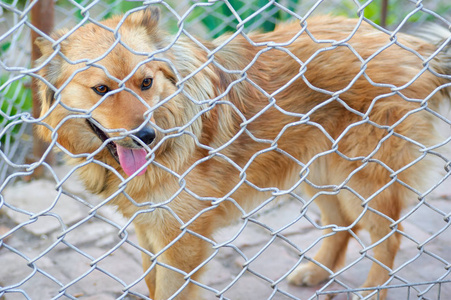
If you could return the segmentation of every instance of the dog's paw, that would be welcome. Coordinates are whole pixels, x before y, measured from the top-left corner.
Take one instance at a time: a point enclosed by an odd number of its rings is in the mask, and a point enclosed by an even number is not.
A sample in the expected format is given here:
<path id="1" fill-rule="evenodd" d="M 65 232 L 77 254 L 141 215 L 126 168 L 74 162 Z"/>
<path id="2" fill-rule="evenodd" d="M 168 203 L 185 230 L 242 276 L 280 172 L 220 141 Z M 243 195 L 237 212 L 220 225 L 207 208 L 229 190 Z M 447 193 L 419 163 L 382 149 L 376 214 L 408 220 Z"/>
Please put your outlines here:
<path id="1" fill-rule="evenodd" d="M 309 262 L 309 263 L 302 265 L 298 266 L 287 278 L 288 282 L 294 285 L 314 286 L 326 280 L 330 275 L 327 271 L 320 267 L 314 264 Z"/>

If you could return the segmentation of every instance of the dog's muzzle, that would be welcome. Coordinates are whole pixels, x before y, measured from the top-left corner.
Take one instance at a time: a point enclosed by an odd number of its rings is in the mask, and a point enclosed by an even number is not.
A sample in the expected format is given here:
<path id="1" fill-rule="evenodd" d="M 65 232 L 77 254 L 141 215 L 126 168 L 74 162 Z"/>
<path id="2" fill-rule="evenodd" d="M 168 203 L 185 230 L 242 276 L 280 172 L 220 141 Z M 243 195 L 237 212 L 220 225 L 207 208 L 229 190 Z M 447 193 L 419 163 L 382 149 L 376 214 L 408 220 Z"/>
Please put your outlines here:
<path id="1" fill-rule="evenodd" d="M 133 141 L 137 146 L 142 147 L 142 144 L 149 145 L 154 141 L 156 137 L 156 133 L 154 129 L 147 125 L 133 135 L 137 138 L 133 139 Z M 110 137 L 106 133 L 91 120 L 87 119 L 87 123 L 98 138 L 103 142 L 107 141 Z M 119 158 L 117 150 L 117 146 L 114 142 L 110 141 L 106 144 L 107 148 L 116 161 L 119 163 Z"/>

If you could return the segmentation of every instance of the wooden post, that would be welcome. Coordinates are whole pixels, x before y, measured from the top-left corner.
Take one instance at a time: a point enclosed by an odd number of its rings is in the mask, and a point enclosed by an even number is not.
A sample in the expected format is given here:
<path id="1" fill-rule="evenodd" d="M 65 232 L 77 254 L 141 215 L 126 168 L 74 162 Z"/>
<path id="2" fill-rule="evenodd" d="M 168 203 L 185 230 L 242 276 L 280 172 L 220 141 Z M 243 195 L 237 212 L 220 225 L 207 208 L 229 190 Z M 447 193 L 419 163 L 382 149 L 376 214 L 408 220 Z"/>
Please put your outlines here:
<path id="1" fill-rule="evenodd" d="M 31 21 L 34 26 L 46 34 L 50 34 L 54 27 L 54 0 L 38 0 L 31 9 Z M 48 147 L 48 144 L 41 140 L 35 133 L 35 128 L 33 128 L 33 151 L 31 160 L 34 162 L 40 159 Z M 33 101 L 32 114 L 34 118 L 38 118 L 40 114 L 40 104 L 38 97 L 37 79 L 33 78 L 32 83 L 32 97 Z M 32 51 L 31 55 L 32 63 L 41 56 L 40 50 L 35 44 L 35 39 L 40 36 L 33 30 L 31 33 L 31 47 Z M 33 177 L 40 177 L 43 173 L 43 168 L 41 167 L 34 171 Z M 46 162 L 53 163 L 54 158 L 52 154 L 46 157 Z"/>
<path id="2" fill-rule="evenodd" d="M 388 0 L 382 0 L 381 7 L 381 23 L 380 25 L 384 28 L 386 28 L 387 24 L 388 6 Z"/>

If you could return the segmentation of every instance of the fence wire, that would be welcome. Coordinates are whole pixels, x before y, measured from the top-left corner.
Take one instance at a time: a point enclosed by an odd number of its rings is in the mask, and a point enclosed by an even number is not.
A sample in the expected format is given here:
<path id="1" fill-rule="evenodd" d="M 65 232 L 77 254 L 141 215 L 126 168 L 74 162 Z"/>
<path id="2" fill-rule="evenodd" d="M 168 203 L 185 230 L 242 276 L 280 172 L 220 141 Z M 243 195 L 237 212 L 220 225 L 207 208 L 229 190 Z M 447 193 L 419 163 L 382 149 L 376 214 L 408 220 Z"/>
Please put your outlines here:
<path id="1" fill-rule="evenodd" d="M 31 79 L 36 78 L 47 83 L 30 60 L 31 44 L 29 31 L 36 30 L 28 15 L 37 1 L 7 0 L 0 4 L 0 299 L 150 299 L 144 277 L 155 268 L 170 270 L 185 277 L 185 286 L 197 285 L 206 299 L 349 299 L 369 290 L 376 300 L 387 291 L 387 299 L 448 299 L 451 295 L 451 253 L 449 181 L 449 153 L 437 151 L 450 142 L 449 119 L 426 106 L 429 99 L 411 99 L 399 92 L 419 79 L 429 67 L 429 63 L 449 46 L 450 38 L 441 42 L 432 57 L 422 57 L 397 39 L 403 31 L 416 32 L 426 24 L 434 22 L 451 29 L 451 6 L 445 1 L 389 1 L 386 16 L 382 10 L 382 1 L 155 1 L 58 1 L 55 6 L 56 28 L 68 28 L 65 39 L 86 23 L 94 23 L 117 14 L 136 12 L 150 5 L 157 5 L 162 13 L 159 25 L 175 36 L 168 48 L 173 47 L 182 35 L 209 52 L 207 62 L 183 79 L 179 74 L 176 91 L 203 108 L 181 127 L 165 129 L 154 125 L 158 132 L 165 135 L 164 141 L 185 135 L 190 136 L 196 145 L 209 153 L 181 174 L 153 160 L 154 150 L 145 145 L 153 165 L 176 178 L 180 185 L 178 191 L 160 202 L 139 203 L 128 194 L 127 188 L 133 177 L 125 179 L 112 167 L 96 159 L 94 154 L 83 155 L 72 153 L 53 139 L 53 145 L 63 153 L 53 165 L 44 161 L 51 148 L 35 161 L 30 156 L 33 140 L 32 126 L 45 126 L 42 118 L 32 118 Z M 229 72 L 237 78 L 222 95 L 215 98 L 195 99 L 185 87 L 187 80 L 199 74 L 208 63 L 221 67 L 215 59 L 216 52 L 208 49 L 197 37 L 207 40 L 215 39 L 228 32 L 235 36 L 242 35 L 252 46 L 261 47 L 248 36 L 253 31 L 269 32 L 279 23 L 296 20 L 302 26 L 311 16 L 325 14 L 341 15 L 359 19 L 359 24 L 369 24 L 387 35 L 387 45 L 365 61 L 353 47 L 347 45 L 348 55 L 354 55 L 363 61 L 360 76 L 379 53 L 393 45 L 419 56 L 424 69 L 402 87 L 390 90 L 404 100 L 420 103 L 418 110 L 409 112 L 403 119 L 420 111 L 426 111 L 440 123 L 444 138 L 431 148 L 396 132 L 396 123 L 389 128 L 372 122 L 366 115 L 352 108 L 347 108 L 361 117 L 361 122 L 345 128 L 343 136 L 332 138 L 327 131 L 309 119 L 318 106 L 306 114 L 295 114 L 278 107 L 277 98 L 287 86 L 268 94 L 263 87 L 245 77 L 247 69 Z M 338 144 L 345 134 L 361 124 L 370 124 L 389 133 L 383 139 L 394 137 L 416 145 L 423 151 L 419 158 L 401 170 L 390 170 L 391 180 L 375 194 L 364 197 L 347 185 L 352 176 L 369 164 L 376 163 L 389 170 L 383 162 L 371 159 L 371 155 L 341 183 L 319 186 L 309 176 L 309 166 L 330 153 L 336 154 L 347 160 L 352 160 L 338 150 Z M 364 211 L 351 225 L 356 224 L 366 212 L 389 218 L 368 205 L 373 198 L 394 184 L 403 185 L 414 193 L 413 201 L 403 212 L 400 220 L 390 220 L 392 232 L 376 242 L 363 232 L 356 235 L 351 227 L 322 224 L 314 201 L 325 195 L 335 195 L 344 190 L 360 198 Z M 230 106 L 242 120 L 238 134 L 248 134 L 251 143 L 263 143 L 270 146 L 255 153 L 248 162 L 240 163 L 220 152 L 235 140 L 215 148 L 200 144 L 189 128 L 209 112 L 213 102 Z M 235 190 L 222 197 L 197 195 L 185 182 L 194 170 L 213 157 L 225 160 L 240 177 L 236 190 L 244 184 L 268 196 L 264 202 L 248 210 L 240 206 L 231 196 Z M 286 189 L 275 187 L 264 188 L 251 184 L 246 172 L 257 157 L 274 150 L 302 169 L 294 184 Z M 329 150 L 317 153 L 308 161 L 301 161 L 278 147 L 277 141 L 290 127 L 303 125 L 314 126 L 333 142 Z M 140 246 L 132 223 L 147 214 L 155 214 L 160 211 L 180 224 L 176 239 L 154 253 Z M 209 246 L 211 252 L 202 263 L 189 273 L 159 259 L 170 247 L 186 236 L 194 236 Z M 402 236 L 401 248 L 392 269 L 388 268 L 389 280 L 378 287 L 361 287 L 373 261 L 383 265 L 374 258 L 373 248 L 395 233 Z M 98 164 L 123 179 L 122 183 L 105 199 L 89 194 L 76 173 L 86 164 Z M 346 262 L 340 270 L 330 270 L 313 258 L 321 243 L 330 236 L 344 231 L 351 235 Z M 199 234 L 189 226 L 208 211 L 221 207 L 227 201 L 239 211 L 238 221 L 214 234 L 214 239 Z M 238 108 L 222 99 L 243 81 L 267 97 L 268 105 L 251 119 L 246 119 Z M 253 135 L 248 126 L 271 108 L 299 120 L 284 127 L 274 141 Z M 430 182 L 426 190 L 419 190 L 399 180 L 397 176 L 425 157 L 434 157 L 441 168 Z M 287 277 L 297 266 L 312 261 L 329 273 L 325 283 L 311 287 L 300 287 L 288 284 Z M 212 204 L 189 220 L 183 220 L 170 204 L 181 193 L 186 193 L 200 201 L 206 201 Z M 130 219 L 124 218 L 108 205 L 117 195 L 125 195 L 131 205 L 140 209 Z M 311 89 L 330 96 L 323 106 L 334 101 L 348 106 L 339 96 L 356 82 L 357 76 L 340 92 L 329 91 L 310 85 Z M 301 66 L 309 66 L 287 50 L 292 40 L 284 44 L 264 45 L 284 52 Z M 322 191 L 309 198 L 296 189 L 301 183 Z M 61 161 L 67 156 L 74 158 L 84 157 L 84 163 L 67 166 Z M 299 78 L 309 83 L 302 67 L 297 76 L 288 82 L 287 87 Z M 37 166 L 45 169 L 44 178 L 32 178 Z M 100 103 L 74 118 L 88 118 Z M 200 278 L 193 276 L 198 270 L 208 268 L 206 275 Z M 437 87 L 428 98 L 448 87 L 449 83 Z M 150 264 L 142 272 L 141 259 L 150 259 Z M 316 41 L 308 26 L 298 34 L 308 34 Z M 56 93 L 56 101 L 62 104 L 58 94 L 67 86 L 67 81 Z M 248 69 L 258 62 L 262 49 L 251 62 Z M 154 109 L 140 99 L 148 109 L 148 122 Z M 348 41 L 331 41 L 331 49 Z M 132 91 L 123 86 L 113 92 Z M 176 71 L 174 63 L 160 58 Z M 381 139 L 374 151 L 384 146 Z M 103 68 L 90 60 L 92 67 Z M 311 57 L 321 55 L 319 49 Z M 96 155 L 107 146 L 105 142 Z M 402 220 L 404 229 L 398 226 Z"/>

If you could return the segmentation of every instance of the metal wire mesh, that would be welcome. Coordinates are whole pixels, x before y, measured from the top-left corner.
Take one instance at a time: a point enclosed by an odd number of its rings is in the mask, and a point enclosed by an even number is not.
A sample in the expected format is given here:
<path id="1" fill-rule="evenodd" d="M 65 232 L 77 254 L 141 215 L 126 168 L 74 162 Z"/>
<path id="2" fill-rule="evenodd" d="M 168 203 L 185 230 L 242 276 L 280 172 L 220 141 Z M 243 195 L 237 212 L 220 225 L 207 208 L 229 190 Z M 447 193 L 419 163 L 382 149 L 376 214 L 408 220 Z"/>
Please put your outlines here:
<path id="1" fill-rule="evenodd" d="M 35 163 L 24 160 L 31 147 L 31 124 L 43 124 L 42 120 L 31 117 L 31 77 L 42 79 L 30 63 L 30 30 L 36 30 L 27 16 L 35 2 L 7 1 L 1 3 L 0 44 L 0 103 L 2 107 L 0 121 L 0 298 L 11 299 L 137 299 L 149 299 L 140 264 L 142 254 L 155 258 L 167 249 L 152 253 L 138 245 L 136 234 L 130 220 L 124 219 L 106 205 L 115 195 L 124 192 L 127 180 L 107 199 L 99 199 L 88 193 L 79 181 L 76 172 L 81 166 L 49 165 L 43 161 L 46 153 Z M 289 190 L 253 188 L 271 194 L 266 201 L 249 211 L 242 209 L 239 221 L 215 235 L 215 240 L 200 236 L 167 205 L 178 195 L 169 195 L 163 203 L 138 204 L 130 198 L 132 204 L 143 208 L 140 214 L 163 209 L 181 223 L 179 237 L 193 235 L 208 243 L 214 251 L 198 268 L 209 267 L 206 277 L 195 281 L 185 272 L 155 259 L 152 263 L 186 276 L 186 284 L 199 285 L 207 299 L 329 299 L 334 296 L 348 298 L 366 289 L 359 288 L 374 258 L 372 251 L 374 244 L 367 235 L 357 235 L 348 228 L 321 225 L 319 213 L 313 204 L 320 193 L 310 199 L 294 190 L 295 185 Z M 150 1 L 129 3 L 125 7 L 123 1 L 69 1 L 60 1 L 56 7 L 57 28 L 69 28 L 68 35 L 89 22 L 94 22 L 118 13 L 138 10 L 149 4 L 158 4 L 163 12 L 162 25 L 176 36 L 184 35 L 200 43 L 194 36 L 213 39 L 228 31 L 245 35 L 254 30 L 271 30 L 276 23 L 286 20 L 303 20 L 311 15 L 329 13 L 357 17 L 393 37 L 384 48 L 394 45 L 411 51 L 395 37 L 400 32 L 428 21 L 438 21 L 450 28 L 450 6 L 445 1 L 417 2 L 405 1 L 390 8 L 387 29 L 377 25 L 380 10 L 372 11 L 381 4 L 371 1 Z M 383 290 L 389 290 L 388 299 L 446 299 L 451 295 L 450 256 L 450 205 L 447 179 L 451 173 L 446 167 L 444 173 L 437 174 L 427 191 L 412 190 L 419 199 L 401 215 L 405 230 L 398 230 L 394 221 L 393 231 L 403 235 L 402 246 L 388 283 L 376 289 L 376 297 Z M 345 230 L 353 236 L 349 246 L 352 250 L 343 268 L 330 274 L 329 280 L 324 285 L 313 287 L 297 287 L 288 285 L 286 277 L 299 264 L 310 261 L 322 241 L 328 237 L 321 230 L 332 228 L 335 233 Z M 182 175 L 162 165 L 158 166 L 180 180 L 180 188 L 203 201 L 211 201 L 211 209 L 234 199 L 201 197 L 188 190 L 184 185 L 185 177 L 199 165 L 194 164 Z M 338 153 L 338 138 L 329 151 L 317 153 L 310 162 L 292 161 L 303 168 L 299 181 L 314 186 L 307 176 L 309 164 L 329 153 Z M 252 161 L 241 167 L 229 157 L 222 156 L 220 149 L 208 149 L 211 155 L 219 156 L 239 171 L 246 185 L 246 169 Z M 434 149 L 424 149 L 424 155 L 435 155 L 441 165 L 448 165 L 447 157 L 434 150 L 449 143 L 449 138 L 444 138 Z M 46 178 L 29 181 L 37 166 L 45 166 Z M 173 138 L 202 116 L 203 110 L 178 131 L 168 130 Z M 441 121 L 447 136 L 450 120 L 422 106 Z M 254 157 L 271 150 L 290 155 L 277 148 L 277 143 L 271 143 L 270 148 L 259 151 Z M 278 106 L 273 99 L 280 91 L 275 91 L 269 98 L 268 108 Z M 336 192 L 347 187 L 343 184 L 327 187 Z M 339 94 L 327 91 L 331 96 L 330 101 L 340 101 Z M 299 124 L 314 124 L 301 115 Z M 183 79 L 178 85 L 180 92 L 190 96 L 183 88 Z M 100 163 L 88 155 L 85 163 Z M 205 99 L 204 103 L 191 99 L 202 106 L 216 99 Z M 255 118 L 242 122 L 242 131 Z M 441 51 L 450 43 L 448 38 L 437 51 Z M 67 156 L 77 156 L 57 145 Z M 272 45 L 277 49 L 288 52 L 283 45 Z M 254 142 L 267 142 L 255 137 L 248 131 Z M 431 57 L 422 60 L 426 69 Z M 421 77 L 420 73 L 412 78 L 411 83 Z M 264 92 L 262 88 L 251 82 L 257 90 Z M 364 205 L 370 201 L 370 197 L 362 199 Z M 400 183 L 393 172 L 393 182 Z M 362 122 L 370 122 L 363 115 Z M 392 129 L 389 135 L 397 135 Z M 301 69 L 299 76 L 305 78 Z"/>

